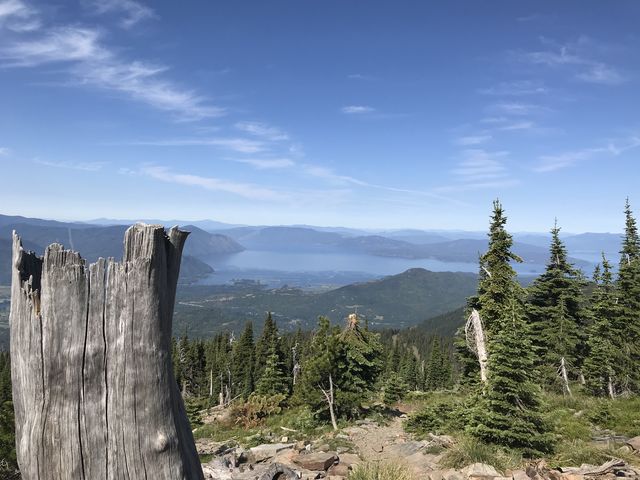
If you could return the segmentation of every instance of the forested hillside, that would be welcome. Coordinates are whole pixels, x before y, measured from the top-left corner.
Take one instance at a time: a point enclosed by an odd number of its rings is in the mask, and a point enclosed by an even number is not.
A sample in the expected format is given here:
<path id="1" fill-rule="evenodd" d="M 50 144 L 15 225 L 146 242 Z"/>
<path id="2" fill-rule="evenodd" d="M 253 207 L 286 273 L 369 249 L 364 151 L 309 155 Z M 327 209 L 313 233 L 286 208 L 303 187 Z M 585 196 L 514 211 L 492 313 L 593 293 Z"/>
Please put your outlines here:
<path id="1" fill-rule="evenodd" d="M 625 209 L 625 235 L 617 274 L 612 273 L 611 262 L 605 256 L 594 272 L 592 285 L 570 261 L 557 224 L 552 227 L 546 271 L 526 287 L 519 283 L 511 263 L 522 261 L 513 251 L 513 239 L 506 229 L 506 217 L 501 204 L 495 201 L 487 250 L 480 258 L 479 283 L 463 308 L 435 317 L 409 329 L 374 331 L 372 325 L 354 313 L 332 322 L 322 315 L 312 333 L 301 329 L 293 333 L 282 333 L 273 315 L 267 314 L 263 327 L 248 321 L 240 335 L 220 334 L 207 341 L 181 336 L 173 345 L 176 374 L 185 395 L 210 399 L 211 404 L 239 401 L 259 419 L 270 411 L 304 406 L 319 424 L 337 425 L 370 414 L 370 401 L 392 406 L 401 398 L 439 393 L 407 421 L 407 429 L 417 435 L 449 433 L 462 441 L 450 455 L 472 455 L 466 448 L 485 448 L 484 456 L 501 465 L 518 465 L 514 459 L 546 457 L 560 462 L 589 457 L 601 461 L 619 453 L 592 445 L 590 434 L 606 427 L 626 436 L 640 435 L 640 418 L 630 410 L 640 392 L 640 263 L 640 243 L 635 219 L 628 203 Z M 581 418 L 565 405 L 584 405 L 588 421 Z M 421 273 L 410 271 L 387 283 Z M 401 299 L 383 298 L 400 307 Z"/>

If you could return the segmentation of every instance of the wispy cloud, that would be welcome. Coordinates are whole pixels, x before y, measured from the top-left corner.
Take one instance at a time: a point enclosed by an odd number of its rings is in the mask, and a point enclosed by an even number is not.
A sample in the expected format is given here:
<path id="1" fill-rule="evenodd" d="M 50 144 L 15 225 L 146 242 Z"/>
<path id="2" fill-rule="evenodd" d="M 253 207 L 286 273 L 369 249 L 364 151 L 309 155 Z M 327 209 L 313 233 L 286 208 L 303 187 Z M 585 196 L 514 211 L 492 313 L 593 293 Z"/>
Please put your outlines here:
<path id="1" fill-rule="evenodd" d="M 549 89 L 541 83 L 532 81 L 524 80 L 526 81 L 502 82 L 492 87 L 477 90 L 478 92 L 484 95 L 499 96 L 517 96 L 540 95 L 549 93 Z"/>
<path id="2" fill-rule="evenodd" d="M 233 161 L 250 165 L 258 169 L 264 170 L 269 169 L 278 169 L 289 168 L 295 166 L 296 164 L 293 160 L 286 158 L 234 158 Z"/>
<path id="3" fill-rule="evenodd" d="M 560 68 L 571 69 L 573 78 L 585 82 L 604 85 L 618 85 L 627 81 L 627 77 L 615 67 L 593 57 L 593 52 L 599 50 L 600 46 L 593 40 L 585 36 L 581 36 L 576 41 L 559 44 L 547 39 L 540 39 L 549 49 L 527 52 L 514 52 L 514 55 L 518 60 L 536 65 L 542 65 L 552 68 Z"/>
<path id="4" fill-rule="evenodd" d="M 539 127 L 534 121 L 526 119 L 503 116 L 494 116 L 481 119 L 481 123 L 488 125 L 491 131 L 530 131 L 532 130 L 541 131 L 546 130 Z"/>
<path id="5" fill-rule="evenodd" d="M 546 108 L 535 104 L 515 102 L 500 102 L 490 106 L 489 110 L 498 114 L 504 115 L 521 116 L 535 114 L 546 110 Z"/>
<path id="6" fill-rule="evenodd" d="M 354 74 L 349 74 L 348 73 L 347 78 L 351 80 L 356 80 L 371 81 L 376 80 L 376 77 L 370 75 L 358 73 L 352 73 Z"/>
<path id="7" fill-rule="evenodd" d="M 16 32 L 27 32 L 35 30 L 40 27 L 40 22 L 36 10 L 29 6 L 21 0 L 5 0 L 0 2 L 0 30 L 4 27 Z"/>
<path id="8" fill-rule="evenodd" d="M 151 64 L 140 60 L 127 61 L 103 44 L 100 31 L 96 29 L 72 25 L 40 28 L 36 34 L 18 34 L 0 44 L 0 63 L 6 67 L 35 67 L 54 63 L 64 65 L 73 85 L 98 88 L 122 93 L 132 99 L 175 114 L 182 120 L 197 120 L 221 116 L 225 113 L 224 109 L 209 104 L 204 98 L 192 91 L 180 87 L 166 77 L 167 66 Z M 11 10 L 5 6 L 5 12 L 14 11 L 15 7 Z M 14 3 L 19 0 L 8 0 Z"/>
<path id="9" fill-rule="evenodd" d="M 275 127 L 259 122 L 242 121 L 235 124 L 235 128 L 246 133 L 263 138 L 270 141 L 284 141 L 289 139 L 289 137 L 286 133 Z"/>
<path id="10" fill-rule="evenodd" d="M 112 13 L 124 15 L 119 24 L 124 28 L 130 28 L 144 20 L 156 18 L 155 12 L 149 7 L 139 2 L 132 0 L 85 0 L 86 5 L 98 14 L 105 14 Z"/>
<path id="11" fill-rule="evenodd" d="M 477 145 L 485 143 L 492 139 L 492 135 L 486 134 L 481 135 L 473 135 L 460 137 L 455 140 L 455 143 L 462 146 L 466 146 Z"/>
<path id="12" fill-rule="evenodd" d="M 75 162 L 63 161 L 59 162 L 44 160 L 37 159 L 33 161 L 37 164 L 49 167 L 83 171 L 91 172 L 95 172 L 101 170 L 105 166 L 107 162 Z"/>
<path id="13" fill-rule="evenodd" d="M 331 169 L 326 167 L 310 164 L 302 165 L 303 173 L 315 177 L 323 179 L 335 185 L 351 185 L 363 188 L 368 188 L 390 192 L 431 198 L 450 203 L 461 205 L 468 205 L 456 199 L 450 198 L 428 189 L 420 190 L 401 188 L 373 183 L 350 176 L 339 174 L 335 172 Z"/>
<path id="14" fill-rule="evenodd" d="M 101 88 L 123 92 L 136 100 L 144 102 L 151 106 L 161 110 L 178 113 L 182 120 L 197 120 L 222 116 L 226 112 L 222 108 L 208 105 L 203 98 L 191 91 L 180 89 L 169 81 L 162 78 L 161 74 L 165 72 L 168 68 L 137 62 L 124 63 L 117 61 L 91 62 L 80 65 L 76 71 L 81 82 Z"/>
<path id="15" fill-rule="evenodd" d="M 519 121 L 506 123 L 498 127 L 497 126 L 498 130 L 505 131 L 516 131 L 531 130 L 536 128 L 536 124 L 534 122 L 526 120 L 522 120 L 524 121 Z"/>
<path id="16" fill-rule="evenodd" d="M 375 112 L 375 108 L 369 106 L 361 105 L 348 105 L 350 106 L 345 106 L 341 108 L 341 112 L 345 114 L 352 115 L 356 115 L 369 114 Z"/>
<path id="17" fill-rule="evenodd" d="M 573 150 L 551 155 L 544 155 L 539 158 L 538 164 L 534 166 L 533 170 L 540 173 L 547 173 L 574 166 L 579 163 L 602 156 L 616 157 L 626 152 L 626 151 L 640 147 L 640 136 L 633 136 L 621 142 L 609 142 L 606 146 Z"/>
<path id="18" fill-rule="evenodd" d="M 494 151 L 490 152 L 483 149 L 467 149 L 462 152 L 462 159 L 458 164 L 451 172 L 454 176 L 454 182 L 450 185 L 439 187 L 437 192 L 449 192 L 484 189 L 489 189 L 513 187 L 519 183 L 517 179 L 513 178 L 504 164 L 504 160 L 508 157 L 509 152 L 505 151 Z"/>
<path id="19" fill-rule="evenodd" d="M 276 201 L 282 201 L 288 199 L 288 196 L 271 189 L 252 184 L 235 182 L 218 178 L 184 173 L 178 173 L 173 171 L 167 167 L 159 166 L 144 166 L 140 168 L 139 173 L 148 177 L 161 181 L 181 185 L 197 187 L 212 191 L 230 193 L 251 200 Z"/>
<path id="20" fill-rule="evenodd" d="M 167 147 L 202 146 L 221 147 L 238 153 L 253 154 L 266 150 L 264 143 L 256 140 L 241 138 L 221 138 L 195 138 L 173 139 L 129 142 L 131 145 Z"/>
<path id="21" fill-rule="evenodd" d="M 106 60 L 110 56 L 108 52 L 98 45 L 99 33 L 95 30 L 77 27 L 56 27 L 35 38 L 27 40 L 10 42 L 0 46 L 0 58 L 6 61 L 4 66 L 15 67 L 31 67 L 49 63 L 88 61 L 98 62 Z"/>

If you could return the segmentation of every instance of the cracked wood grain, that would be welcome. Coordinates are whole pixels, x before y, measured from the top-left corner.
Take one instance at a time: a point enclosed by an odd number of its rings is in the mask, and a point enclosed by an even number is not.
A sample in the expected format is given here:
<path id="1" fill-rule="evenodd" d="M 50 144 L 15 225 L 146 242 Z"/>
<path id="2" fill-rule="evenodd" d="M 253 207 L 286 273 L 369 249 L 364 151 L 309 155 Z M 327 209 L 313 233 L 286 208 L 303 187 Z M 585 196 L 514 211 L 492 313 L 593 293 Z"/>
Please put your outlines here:
<path id="1" fill-rule="evenodd" d="M 16 440 L 18 460 L 23 480 L 87 479 L 126 480 L 151 479 L 183 480 L 204 479 L 182 400 L 173 375 L 170 350 L 173 308 L 183 246 L 188 234 L 173 227 L 167 234 L 163 227 L 138 224 L 126 230 L 122 262 L 102 259 L 88 266 L 80 255 L 55 244 L 48 247 L 43 257 L 24 251 L 17 233 L 13 237 L 13 263 L 10 322 L 13 395 L 16 421 Z"/>

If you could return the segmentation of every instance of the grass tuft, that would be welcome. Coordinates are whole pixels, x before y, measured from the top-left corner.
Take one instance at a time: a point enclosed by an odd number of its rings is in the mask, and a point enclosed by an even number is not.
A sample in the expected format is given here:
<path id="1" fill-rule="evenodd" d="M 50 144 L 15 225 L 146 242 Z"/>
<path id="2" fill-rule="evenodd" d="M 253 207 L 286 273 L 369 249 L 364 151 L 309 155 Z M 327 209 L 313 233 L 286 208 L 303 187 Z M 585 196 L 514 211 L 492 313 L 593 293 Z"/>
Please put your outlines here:
<path id="1" fill-rule="evenodd" d="M 415 478 L 409 470 L 404 466 L 392 463 L 368 462 L 355 466 L 353 471 L 349 475 L 348 480 L 415 480 Z"/>
<path id="2" fill-rule="evenodd" d="M 519 466 L 523 463 L 522 455 L 517 451 L 501 448 L 494 445 L 487 444 L 481 441 L 471 437 L 462 437 L 458 442 L 451 447 L 447 449 L 439 463 L 443 467 L 459 469 L 474 463 L 482 463 L 490 465 L 499 470 L 513 469 Z"/>

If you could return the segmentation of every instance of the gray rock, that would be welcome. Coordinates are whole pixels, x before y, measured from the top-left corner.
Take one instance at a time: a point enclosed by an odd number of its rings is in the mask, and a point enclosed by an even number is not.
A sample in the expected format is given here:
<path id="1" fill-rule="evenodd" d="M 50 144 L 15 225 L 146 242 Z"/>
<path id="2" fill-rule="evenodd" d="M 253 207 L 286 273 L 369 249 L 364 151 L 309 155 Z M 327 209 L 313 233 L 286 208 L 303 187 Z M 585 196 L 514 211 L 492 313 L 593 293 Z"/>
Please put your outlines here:
<path id="1" fill-rule="evenodd" d="M 517 470 L 512 472 L 512 479 L 515 480 L 530 480 L 530 478 L 524 470 Z"/>
<path id="2" fill-rule="evenodd" d="M 295 444 L 274 443 L 276 444 L 264 444 L 254 447 L 250 448 L 247 454 L 247 458 L 250 463 L 258 463 L 273 458 L 280 453 L 288 449 L 292 449 Z"/>
<path id="3" fill-rule="evenodd" d="M 501 475 L 493 466 L 481 463 L 474 463 L 464 468 L 462 472 L 467 478 L 472 479 L 491 479 L 496 477 L 500 477 Z"/>
<path id="4" fill-rule="evenodd" d="M 317 452 L 313 453 L 296 455 L 292 460 L 296 464 L 307 470 L 322 471 L 328 470 L 338 459 L 337 455 L 332 452 L 324 453 L 326 452 Z"/>
<path id="5" fill-rule="evenodd" d="M 627 443 L 633 450 L 637 452 L 640 451 L 640 436 L 636 436 L 628 440 Z"/>

